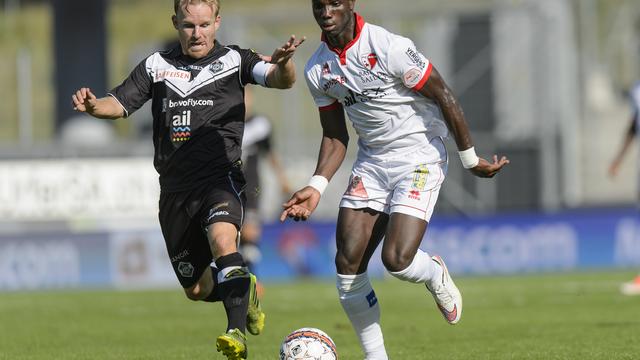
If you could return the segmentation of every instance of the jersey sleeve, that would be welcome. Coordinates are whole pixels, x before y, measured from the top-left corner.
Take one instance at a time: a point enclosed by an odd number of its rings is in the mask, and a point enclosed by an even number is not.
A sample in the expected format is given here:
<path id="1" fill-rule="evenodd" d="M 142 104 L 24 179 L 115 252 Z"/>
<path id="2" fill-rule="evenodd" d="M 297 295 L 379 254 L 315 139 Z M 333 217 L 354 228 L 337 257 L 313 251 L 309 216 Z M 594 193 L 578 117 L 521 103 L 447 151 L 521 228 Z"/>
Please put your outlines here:
<path id="1" fill-rule="evenodd" d="M 128 77 L 119 85 L 110 91 L 107 95 L 111 96 L 116 99 L 123 108 L 125 112 L 125 117 L 127 117 L 144 105 L 144 103 L 150 99 L 152 95 L 152 80 L 147 68 L 147 61 L 146 59 L 135 67 Z"/>
<path id="2" fill-rule="evenodd" d="M 242 85 L 253 84 L 259 84 L 263 86 L 267 86 L 266 81 L 266 72 L 271 64 L 265 62 L 260 58 L 258 54 L 251 50 L 247 49 L 237 49 L 241 57 L 241 61 L 240 78 Z"/>
<path id="3" fill-rule="evenodd" d="M 305 77 L 308 88 L 311 95 L 316 105 L 318 106 L 319 110 L 329 110 L 333 108 L 339 104 L 338 100 L 326 94 L 322 89 L 320 85 L 320 77 L 319 72 L 315 71 L 315 67 L 311 67 L 306 69 L 305 73 Z"/>
<path id="4" fill-rule="evenodd" d="M 432 69 L 432 65 L 428 59 L 421 53 L 417 49 L 413 41 L 407 38 L 399 36 L 395 36 L 390 43 L 387 62 L 389 71 L 395 77 L 402 79 L 403 84 L 407 87 L 417 91 L 421 89 L 429 78 Z"/>

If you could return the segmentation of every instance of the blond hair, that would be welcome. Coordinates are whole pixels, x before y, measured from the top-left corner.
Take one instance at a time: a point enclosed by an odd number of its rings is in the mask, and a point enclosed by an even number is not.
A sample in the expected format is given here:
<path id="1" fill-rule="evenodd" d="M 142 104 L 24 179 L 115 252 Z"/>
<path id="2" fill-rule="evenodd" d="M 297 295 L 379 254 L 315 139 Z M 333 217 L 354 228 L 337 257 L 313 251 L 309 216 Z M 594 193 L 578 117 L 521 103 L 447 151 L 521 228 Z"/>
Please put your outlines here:
<path id="1" fill-rule="evenodd" d="M 190 4 L 204 3 L 207 5 L 211 6 L 212 8 L 215 7 L 215 15 L 216 17 L 219 13 L 220 7 L 220 1 L 218 0 L 174 0 L 174 8 L 175 14 L 178 14 L 178 11 L 185 8 Z"/>

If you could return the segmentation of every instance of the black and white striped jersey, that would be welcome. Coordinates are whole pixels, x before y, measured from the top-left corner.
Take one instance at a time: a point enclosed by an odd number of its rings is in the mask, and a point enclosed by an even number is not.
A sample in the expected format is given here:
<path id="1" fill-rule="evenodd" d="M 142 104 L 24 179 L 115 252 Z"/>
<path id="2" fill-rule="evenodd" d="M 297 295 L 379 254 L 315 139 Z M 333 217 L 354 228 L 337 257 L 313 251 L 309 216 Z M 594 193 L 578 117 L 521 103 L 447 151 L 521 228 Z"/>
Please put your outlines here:
<path id="1" fill-rule="evenodd" d="M 160 176 L 161 190 L 170 192 L 189 190 L 202 184 L 218 181 L 240 158 L 245 116 L 244 85 L 251 83 L 266 86 L 266 72 L 271 64 L 266 63 L 253 51 L 235 46 L 224 46 L 217 42 L 207 57 L 196 60 L 182 54 L 179 44 L 170 50 L 154 53 L 141 62 L 121 84 L 108 93 L 115 98 L 125 110 L 125 117 L 137 110 L 148 100 L 152 99 L 153 141 L 155 149 L 154 165 Z"/>

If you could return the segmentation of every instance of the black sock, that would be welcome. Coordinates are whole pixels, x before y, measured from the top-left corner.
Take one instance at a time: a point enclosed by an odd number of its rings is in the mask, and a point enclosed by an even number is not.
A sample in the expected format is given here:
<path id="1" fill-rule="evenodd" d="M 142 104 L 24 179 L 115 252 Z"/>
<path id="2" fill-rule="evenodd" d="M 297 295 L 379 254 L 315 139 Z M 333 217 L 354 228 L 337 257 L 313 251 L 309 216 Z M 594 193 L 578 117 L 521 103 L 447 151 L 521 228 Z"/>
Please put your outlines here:
<path id="1" fill-rule="evenodd" d="M 208 302 L 216 302 L 221 301 L 223 300 L 219 285 L 218 284 L 218 276 L 219 270 L 215 267 L 211 266 L 212 275 L 213 281 L 213 288 L 211 292 L 203 301 Z"/>
<path id="2" fill-rule="evenodd" d="M 216 265 L 223 277 L 217 285 L 227 314 L 228 322 L 227 331 L 236 328 L 245 333 L 246 321 L 249 297 L 249 288 L 250 282 L 249 273 L 246 268 L 241 254 L 236 252 L 216 259 Z"/>

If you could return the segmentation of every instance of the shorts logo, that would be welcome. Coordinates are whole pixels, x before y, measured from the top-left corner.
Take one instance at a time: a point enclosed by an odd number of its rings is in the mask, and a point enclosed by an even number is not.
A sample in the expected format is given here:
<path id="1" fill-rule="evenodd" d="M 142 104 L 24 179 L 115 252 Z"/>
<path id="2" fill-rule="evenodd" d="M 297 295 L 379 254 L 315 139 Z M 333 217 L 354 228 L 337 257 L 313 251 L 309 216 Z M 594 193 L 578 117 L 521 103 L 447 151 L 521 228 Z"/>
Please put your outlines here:
<path id="1" fill-rule="evenodd" d="M 375 53 L 371 53 L 367 55 L 362 57 L 363 64 L 368 70 L 372 70 L 376 65 L 378 60 L 377 56 Z"/>
<path id="2" fill-rule="evenodd" d="M 194 268 L 192 264 L 187 262 L 180 262 L 178 266 L 178 270 L 180 274 L 184 277 L 192 277 L 194 272 Z"/>
<path id="3" fill-rule="evenodd" d="M 216 61 L 212 63 L 209 67 L 210 67 L 210 71 L 214 74 L 219 72 L 223 70 L 224 69 L 224 65 L 220 60 L 216 60 Z"/>
<path id="4" fill-rule="evenodd" d="M 429 172 L 428 168 L 426 164 L 422 164 L 415 167 L 412 185 L 412 189 L 423 191 L 427 185 L 427 181 Z"/>
<path id="5" fill-rule="evenodd" d="M 214 217 L 221 216 L 228 216 L 230 213 L 228 211 L 222 210 L 221 211 L 211 212 L 207 218 L 207 222 L 211 221 Z"/>
<path id="6" fill-rule="evenodd" d="M 224 208 L 228 208 L 229 204 L 229 202 L 225 202 L 214 205 L 209 211 L 209 213 L 206 220 L 207 223 L 211 223 L 211 220 L 216 217 L 221 216 L 226 216 L 230 215 L 229 211 L 225 210 L 224 209 Z"/>
<path id="7" fill-rule="evenodd" d="M 182 259 L 189 255 L 189 251 L 185 249 L 186 250 L 184 250 L 178 254 L 172 257 L 171 260 L 172 263 Z"/>
<path id="8" fill-rule="evenodd" d="M 368 194 L 363 184 L 363 182 L 361 176 L 357 175 L 356 176 L 352 176 L 349 186 L 345 194 L 346 195 L 348 195 L 363 198 L 368 198 Z"/>
<path id="9" fill-rule="evenodd" d="M 420 191 L 416 190 L 410 190 L 409 193 L 408 197 L 411 199 L 420 201 Z"/>

